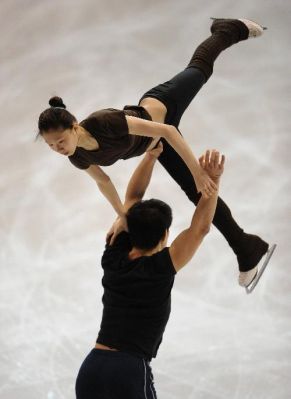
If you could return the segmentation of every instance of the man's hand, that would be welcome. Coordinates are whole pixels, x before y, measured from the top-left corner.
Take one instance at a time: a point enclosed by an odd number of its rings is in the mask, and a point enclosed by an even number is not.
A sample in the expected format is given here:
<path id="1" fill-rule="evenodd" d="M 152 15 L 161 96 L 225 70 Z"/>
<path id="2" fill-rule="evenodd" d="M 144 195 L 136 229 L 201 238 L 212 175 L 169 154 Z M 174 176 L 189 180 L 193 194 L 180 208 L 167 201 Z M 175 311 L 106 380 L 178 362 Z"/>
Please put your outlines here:
<path id="1" fill-rule="evenodd" d="M 203 197 L 207 199 L 211 197 L 217 190 L 217 187 L 215 183 L 205 170 L 202 167 L 201 170 L 198 175 L 195 176 L 195 182 L 198 193 L 201 192 Z"/>
<path id="2" fill-rule="evenodd" d="M 146 152 L 147 156 L 149 156 L 157 159 L 159 157 L 163 150 L 163 145 L 161 141 L 160 141 L 158 145 L 158 146 L 151 150 Z"/>
<path id="3" fill-rule="evenodd" d="M 207 150 L 205 154 L 202 155 L 199 159 L 200 166 L 201 166 L 212 180 L 217 181 L 223 173 L 224 169 L 225 157 L 223 154 L 220 159 L 220 155 L 219 151 L 215 150 L 209 151 L 211 150 Z"/>
<path id="4" fill-rule="evenodd" d="M 128 231 L 128 229 L 125 216 L 121 217 L 119 217 L 117 218 L 108 232 L 106 238 L 106 242 L 109 242 L 109 245 L 112 245 L 114 242 L 119 233 L 120 233 L 123 231 Z"/>

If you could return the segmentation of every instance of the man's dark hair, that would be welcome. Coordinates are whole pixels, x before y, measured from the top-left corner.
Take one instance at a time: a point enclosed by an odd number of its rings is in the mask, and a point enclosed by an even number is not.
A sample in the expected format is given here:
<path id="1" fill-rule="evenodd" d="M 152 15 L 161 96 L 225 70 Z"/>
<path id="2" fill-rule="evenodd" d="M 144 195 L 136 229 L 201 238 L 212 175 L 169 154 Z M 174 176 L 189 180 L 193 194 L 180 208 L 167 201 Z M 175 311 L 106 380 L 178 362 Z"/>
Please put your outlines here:
<path id="1" fill-rule="evenodd" d="M 129 233 L 132 245 L 140 249 L 149 250 L 155 247 L 164 236 L 167 230 L 170 226 L 172 222 L 172 211 L 169 205 L 168 205 L 162 201 L 155 199 L 137 201 L 128 211 L 126 215 Z"/>

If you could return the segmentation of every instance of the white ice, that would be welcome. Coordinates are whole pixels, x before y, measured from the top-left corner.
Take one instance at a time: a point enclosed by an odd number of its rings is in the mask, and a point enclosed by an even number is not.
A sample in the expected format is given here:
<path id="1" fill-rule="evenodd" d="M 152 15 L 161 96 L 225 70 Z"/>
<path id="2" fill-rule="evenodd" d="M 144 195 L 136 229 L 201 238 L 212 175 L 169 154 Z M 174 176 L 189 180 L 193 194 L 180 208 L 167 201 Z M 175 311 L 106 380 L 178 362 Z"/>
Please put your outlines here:
<path id="1" fill-rule="evenodd" d="M 259 234 L 270 243 L 276 242 L 278 247 L 257 289 L 249 296 L 237 285 L 237 262 L 227 243 L 214 227 L 194 260 L 177 276 L 173 296 L 173 308 L 158 358 L 152 362 L 159 399 L 289 399 L 291 395 L 291 370 L 290 193 L 291 98 L 290 75 L 290 29 L 291 3 L 281 0 L 209 1 L 195 0 L 124 0 L 58 0 L 1 0 L 0 7 L 1 154 L 0 159 L 1 218 L 0 223 L 1 256 L 0 399 L 55 399 L 74 398 L 74 383 L 80 364 L 94 344 L 100 323 L 102 290 L 100 261 L 106 232 L 114 218 L 113 212 L 87 174 L 72 167 L 67 159 L 50 151 L 42 140 L 34 142 L 39 114 L 44 110 L 51 95 L 59 94 L 71 112 L 80 120 L 95 110 L 108 107 L 122 108 L 126 104 L 135 104 L 147 89 L 170 78 L 187 64 L 196 45 L 209 35 L 210 17 L 249 17 L 269 27 L 263 37 L 237 45 L 225 52 L 216 63 L 214 75 L 198 95 L 182 119 L 181 130 L 197 156 L 207 148 L 218 148 L 227 156 L 227 162 L 220 193 L 231 209 L 236 219 L 246 231 Z M 146 197 L 161 198 L 175 208 L 171 239 L 189 223 L 193 207 L 184 194 L 158 164 Z M 139 160 L 135 159 L 122 161 L 106 169 L 122 196 L 132 171 Z"/>

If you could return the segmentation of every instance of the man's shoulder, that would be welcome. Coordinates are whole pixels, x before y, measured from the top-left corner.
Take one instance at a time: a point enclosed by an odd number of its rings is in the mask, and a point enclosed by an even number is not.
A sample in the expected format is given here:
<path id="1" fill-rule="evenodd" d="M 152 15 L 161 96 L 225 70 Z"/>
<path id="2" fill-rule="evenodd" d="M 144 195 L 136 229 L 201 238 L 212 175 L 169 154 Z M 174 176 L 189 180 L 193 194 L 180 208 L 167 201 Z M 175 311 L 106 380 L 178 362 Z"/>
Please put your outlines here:
<path id="1" fill-rule="evenodd" d="M 161 251 L 157 252 L 149 257 L 148 256 L 148 260 L 151 264 L 152 271 L 156 274 L 158 274 L 175 275 L 176 273 L 169 251 L 169 247 L 164 247 Z"/>

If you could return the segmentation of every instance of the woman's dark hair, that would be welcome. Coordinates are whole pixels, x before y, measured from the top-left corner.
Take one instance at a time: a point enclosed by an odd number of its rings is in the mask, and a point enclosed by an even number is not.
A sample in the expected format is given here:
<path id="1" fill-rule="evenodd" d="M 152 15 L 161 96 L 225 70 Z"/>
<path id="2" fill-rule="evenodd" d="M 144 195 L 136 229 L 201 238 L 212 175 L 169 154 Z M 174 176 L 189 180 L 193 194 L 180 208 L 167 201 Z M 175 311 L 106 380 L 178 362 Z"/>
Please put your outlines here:
<path id="1" fill-rule="evenodd" d="M 155 199 L 151 199 L 149 200 L 139 201 L 136 203 L 128 210 L 126 215 L 129 233 L 132 245 L 140 249 L 149 250 L 155 247 L 165 235 L 167 229 L 171 226 L 172 220 L 172 211 L 169 205 L 168 205 L 162 201 Z"/>
<path id="2" fill-rule="evenodd" d="M 44 132 L 48 132 L 51 130 L 64 130 L 72 128 L 74 123 L 77 121 L 74 115 L 67 111 L 62 99 L 56 96 L 49 99 L 49 104 L 51 107 L 45 110 L 40 114 L 38 123 L 38 127 L 39 131 L 38 136 L 43 134 Z"/>

